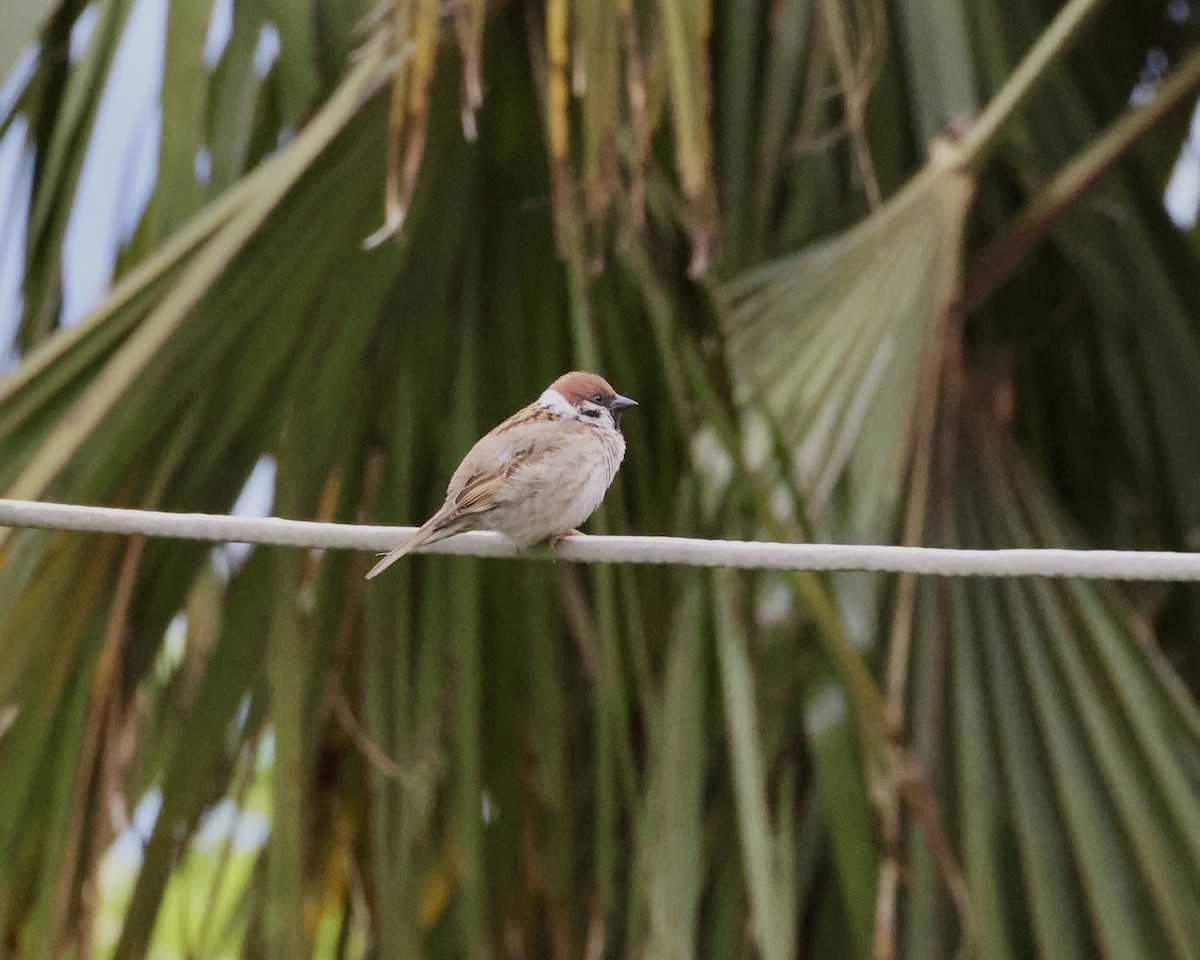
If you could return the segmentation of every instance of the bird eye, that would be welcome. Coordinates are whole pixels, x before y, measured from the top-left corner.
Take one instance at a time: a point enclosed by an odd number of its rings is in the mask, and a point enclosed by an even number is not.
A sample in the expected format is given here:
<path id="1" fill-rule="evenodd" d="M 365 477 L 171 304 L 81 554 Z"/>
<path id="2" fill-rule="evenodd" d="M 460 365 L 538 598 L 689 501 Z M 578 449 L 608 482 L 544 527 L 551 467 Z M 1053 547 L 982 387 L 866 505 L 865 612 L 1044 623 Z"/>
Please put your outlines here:
<path id="1" fill-rule="evenodd" d="M 598 394 L 593 398 L 593 402 L 600 404 L 604 404 L 605 398 L 602 394 Z"/>

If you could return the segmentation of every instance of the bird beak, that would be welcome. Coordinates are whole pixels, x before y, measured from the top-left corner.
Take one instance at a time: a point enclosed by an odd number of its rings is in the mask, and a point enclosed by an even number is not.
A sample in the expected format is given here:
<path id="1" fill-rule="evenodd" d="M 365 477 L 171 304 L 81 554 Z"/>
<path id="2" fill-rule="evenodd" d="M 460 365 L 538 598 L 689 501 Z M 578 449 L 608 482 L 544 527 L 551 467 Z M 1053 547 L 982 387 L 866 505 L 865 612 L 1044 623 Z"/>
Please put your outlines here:
<path id="1" fill-rule="evenodd" d="M 617 395 L 609 404 L 610 408 L 614 413 L 629 408 L 638 406 L 637 401 L 620 395 Z"/>

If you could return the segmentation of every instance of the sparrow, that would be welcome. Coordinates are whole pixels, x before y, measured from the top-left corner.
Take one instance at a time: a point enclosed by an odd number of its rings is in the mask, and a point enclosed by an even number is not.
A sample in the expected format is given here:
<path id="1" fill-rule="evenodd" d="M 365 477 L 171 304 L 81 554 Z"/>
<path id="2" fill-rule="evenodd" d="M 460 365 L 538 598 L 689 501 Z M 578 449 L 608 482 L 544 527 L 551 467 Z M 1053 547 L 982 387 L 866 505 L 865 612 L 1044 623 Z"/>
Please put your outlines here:
<path id="1" fill-rule="evenodd" d="M 624 458 L 626 443 L 619 424 L 621 411 L 637 405 L 636 401 L 617 394 L 606 380 L 593 373 L 574 371 L 559 377 L 532 403 L 490 431 L 473 446 L 451 477 L 443 506 L 413 534 L 379 561 L 365 577 L 370 580 L 409 552 L 466 531 L 483 530 L 499 532 L 522 548 L 547 539 L 554 547 L 566 537 L 580 533 L 577 529 L 598 507 Z"/>

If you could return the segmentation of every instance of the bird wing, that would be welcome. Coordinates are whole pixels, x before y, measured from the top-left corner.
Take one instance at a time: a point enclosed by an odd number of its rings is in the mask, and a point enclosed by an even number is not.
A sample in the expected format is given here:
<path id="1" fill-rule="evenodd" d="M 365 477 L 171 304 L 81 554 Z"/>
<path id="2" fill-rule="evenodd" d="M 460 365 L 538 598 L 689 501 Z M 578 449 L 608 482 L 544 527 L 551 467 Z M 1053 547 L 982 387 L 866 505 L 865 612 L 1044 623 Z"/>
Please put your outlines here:
<path id="1" fill-rule="evenodd" d="M 506 486 L 513 474 L 532 458 L 534 450 L 532 446 L 515 452 L 507 462 L 497 467 L 477 470 L 468 477 L 453 498 L 456 517 L 471 513 L 483 512 L 495 505 L 497 493 Z"/>
<path id="2" fill-rule="evenodd" d="M 449 483 L 446 500 L 440 513 L 439 526 L 447 525 L 470 515 L 481 514 L 493 508 L 511 486 L 515 477 L 526 470 L 533 469 L 585 426 L 575 421 L 567 420 L 535 404 L 517 413 L 482 438 L 467 454 Z"/>

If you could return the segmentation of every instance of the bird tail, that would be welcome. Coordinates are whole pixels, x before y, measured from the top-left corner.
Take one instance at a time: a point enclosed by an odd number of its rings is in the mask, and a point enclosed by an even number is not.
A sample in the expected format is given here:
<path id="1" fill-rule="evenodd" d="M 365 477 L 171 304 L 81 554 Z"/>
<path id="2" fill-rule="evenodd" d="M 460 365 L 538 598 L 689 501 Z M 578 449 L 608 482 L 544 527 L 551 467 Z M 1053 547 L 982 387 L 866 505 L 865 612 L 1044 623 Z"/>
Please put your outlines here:
<path id="1" fill-rule="evenodd" d="M 435 516 L 418 529 L 384 557 L 367 573 L 365 579 L 370 580 L 377 576 L 396 561 L 419 547 L 445 539 L 454 534 L 456 530 L 437 525 L 441 517 Z"/>

